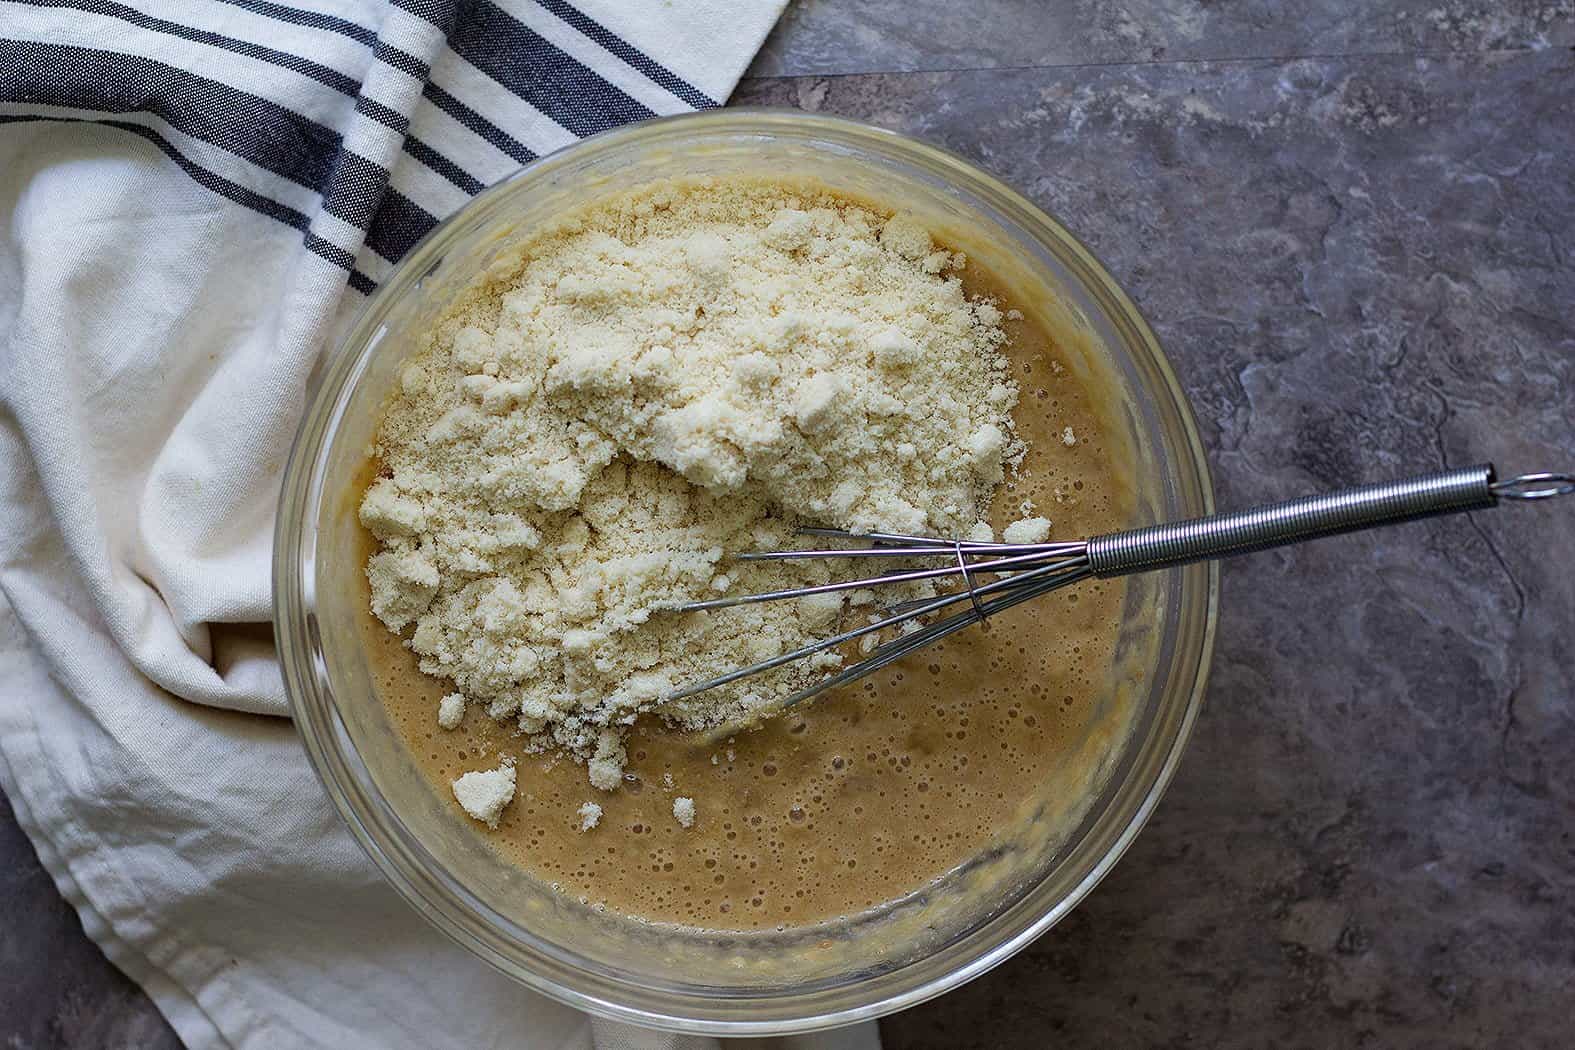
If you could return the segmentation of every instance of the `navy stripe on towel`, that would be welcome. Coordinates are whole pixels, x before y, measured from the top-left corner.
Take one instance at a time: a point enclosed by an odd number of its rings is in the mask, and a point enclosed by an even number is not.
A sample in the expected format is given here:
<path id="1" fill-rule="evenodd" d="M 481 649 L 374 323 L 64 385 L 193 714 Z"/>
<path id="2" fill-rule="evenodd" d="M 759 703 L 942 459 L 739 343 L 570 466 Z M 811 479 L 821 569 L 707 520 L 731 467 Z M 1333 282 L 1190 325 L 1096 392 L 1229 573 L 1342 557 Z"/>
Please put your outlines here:
<path id="1" fill-rule="evenodd" d="M 394 189 L 387 189 L 367 234 L 366 244 L 384 258 L 393 261 L 399 260 L 437 224 L 437 220 Z"/>
<path id="2" fill-rule="evenodd" d="M 218 0 L 276 20 L 337 33 L 370 47 L 377 39 L 377 33 L 373 30 L 350 21 L 333 16 L 261 0 Z"/>
<path id="3" fill-rule="evenodd" d="M 349 285 L 368 295 L 376 286 L 375 282 L 354 267 L 354 258 L 346 251 L 309 232 L 310 218 L 303 213 L 237 184 L 198 164 L 187 157 L 171 142 L 155 130 L 137 123 L 116 120 L 29 115 L 0 115 L 0 124 L 34 122 L 93 124 L 114 128 L 137 136 L 151 143 L 205 189 L 302 232 L 306 247 L 321 257 L 347 271 Z"/>
<path id="4" fill-rule="evenodd" d="M 417 79 L 425 80 L 429 74 L 428 65 L 422 60 L 380 40 L 378 32 L 345 19 L 260 0 L 216 0 L 284 22 L 338 33 L 366 46 L 373 47 L 375 58 Z"/>
<path id="5" fill-rule="evenodd" d="M 362 95 L 356 99 L 355 110 L 368 118 L 393 130 L 401 135 L 408 133 L 409 123 L 408 117 L 394 109 L 368 96 Z"/>
<path id="6" fill-rule="evenodd" d="M 459 19 L 460 10 L 469 0 L 391 0 L 393 5 L 438 27 L 446 37 L 451 36 Z"/>
<path id="7" fill-rule="evenodd" d="M 523 165 L 536 159 L 536 154 L 497 126 L 435 84 L 428 82 L 423 89 L 424 97 L 464 126 L 477 134 L 501 151 Z"/>
<path id="8" fill-rule="evenodd" d="M 450 38 L 450 47 L 459 55 L 569 131 L 582 138 L 619 125 L 653 117 L 654 113 L 488 0 L 475 0 L 459 30 Z"/>
<path id="9" fill-rule="evenodd" d="M 564 0 L 535 0 L 539 5 L 592 40 L 663 88 L 697 108 L 715 108 L 718 103 Z"/>
<path id="10" fill-rule="evenodd" d="M 481 181 L 475 178 L 447 158 L 438 153 L 425 143 L 412 137 L 406 137 L 403 146 L 404 151 L 469 195 L 474 196 L 486 187 Z"/>
<path id="11" fill-rule="evenodd" d="M 19 0 L 23 3 L 38 7 L 72 9 L 118 19 L 134 26 L 251 57 L 299 73 L 345 94 L 356 95 L 360 85 L 353 77 L 299 56 L 243 40 L 161 19 L 110 0 Z"/>
<path id="12" fill-rule="evenodd" d="M 387 184 L 389 173 L 381 166 L 349 150 L 340 150 L 323 201 L 324 211 L 362 230 L 368 230 Z"/>
<path id="13" fill-rule="evenodd" d="M 402 50 L 379 40 L 373 51 L 375 59 L 417 80 L 425 81 L 430 76 L 430 67 L 426 62 Z"/>

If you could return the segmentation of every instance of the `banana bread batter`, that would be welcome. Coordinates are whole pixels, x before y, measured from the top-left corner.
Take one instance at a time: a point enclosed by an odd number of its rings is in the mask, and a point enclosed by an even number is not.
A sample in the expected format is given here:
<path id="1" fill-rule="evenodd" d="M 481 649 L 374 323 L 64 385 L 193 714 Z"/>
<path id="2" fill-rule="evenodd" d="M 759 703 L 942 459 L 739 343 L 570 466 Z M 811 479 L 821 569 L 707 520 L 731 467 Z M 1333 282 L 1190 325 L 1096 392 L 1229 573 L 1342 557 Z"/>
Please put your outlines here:
<path id="1" fill-rule="evenodd" d="M 515 757 L 518 791 L 487 839 L 503 856 L 564 894 L 651 921 L 714 929 L 771 929 L 851 914 L 912 893 L 979 852 L 1022 819 L 1037 791 L 1076 750 L 1098 699 L 1108 691 L 1124 588 L 1120 581 L 1091 581 L 1021 606 L 726 743 L 702 745 L 697 738 L 643 719 L 627 740 L 629 776 L 620 790 L 595 794 L 596 820 L 587 820 L 585 769 L 559 756 L 520 755 L 520 739 L 510 727 L 471 709 L 452 732 L 439 728 L 434 716 L 450 684 L 420 673 L 410 650 L 366 611 L 362 633 L 387 711 L 435 791 L 448 796 L 453 779 Z M 1022 303 L 1011 303 L 1006 287 L 972 259 L 961 276 L 968 295 L 993 297 L 1004 312 L 1005 351 L 1022 395 L 1013 420 L 1029 450 L 1019 472 L 998 489 L 989 520 L 996 529 L 1034 514 L 1053 519 L 1052 539 L 1085 537 L 1129 524 L 1132 515 L 1132 451 L 1102 410 L 1107 400 Z M 693 799 L 692 827 L 674 819 L 678 799 Z M 368 534 L 363 557 L 377 548 Z"/>

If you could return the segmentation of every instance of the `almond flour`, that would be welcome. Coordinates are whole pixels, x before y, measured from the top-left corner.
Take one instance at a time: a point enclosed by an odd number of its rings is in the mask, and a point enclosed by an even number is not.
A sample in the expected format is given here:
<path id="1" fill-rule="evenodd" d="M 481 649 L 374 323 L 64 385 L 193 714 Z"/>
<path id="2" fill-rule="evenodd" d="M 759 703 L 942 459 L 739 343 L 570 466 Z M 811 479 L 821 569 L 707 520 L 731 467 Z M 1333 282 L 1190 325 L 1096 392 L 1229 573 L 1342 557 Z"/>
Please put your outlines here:
<path id="1" fill-rule="evenodd" d="M 560 749 L 585 762 L 592 785 L 610 791 L 621 783 L 627 729 L 645 712 L 684 728 L 706 728 L 765 707 L 841 662 L 835 652 L 677 702 L 664 698 L 681 685 L 778 654 L 857 616 L 839 594 L 680 616 L 663 606 L 724 593 L 826 581 L 827 565 L 722 564 L 723 552 L 789 545 L 799 521 L 856 529 L 981 537 L 991 492 L 1022 455 L 1009 415 L 1019 396 L 1002 356 L 1002 314 L 991 301 L 968 299 L 957 276 L 963 257 L 936 249 L 922 224 L 808 187 L 729 181 L 672 183 L 604 202 L 539 233 L 489 270 L 437 324 L 405 366 L 374 446 L 384 474 L 364 495 L 360 518 L 380 543 L 367 565 L 373 613 L 417 654 L 421 671 L 454 681 L 439 724 L 456 724 L 468 705 L 518 725 L 528 750 Z"/>
<path id="2" fill-rule="evenodd" d="M 516 769 L 506 759 L 504 764 L 495 770 L 469 772 L 456 779 L 452 785 L 453 793 L 463 809 L 473 818 L 495 829 L 503 809 L 513 799 L 516 788 Z"/>
<path id="3" fill-rule="evenodd" d="M 693 799 L 688 797 L 679 797 L 674 799 L 672 810 L 675 820 L 685 829 L 693 827 L 696 820 L 696 807 Z"/>

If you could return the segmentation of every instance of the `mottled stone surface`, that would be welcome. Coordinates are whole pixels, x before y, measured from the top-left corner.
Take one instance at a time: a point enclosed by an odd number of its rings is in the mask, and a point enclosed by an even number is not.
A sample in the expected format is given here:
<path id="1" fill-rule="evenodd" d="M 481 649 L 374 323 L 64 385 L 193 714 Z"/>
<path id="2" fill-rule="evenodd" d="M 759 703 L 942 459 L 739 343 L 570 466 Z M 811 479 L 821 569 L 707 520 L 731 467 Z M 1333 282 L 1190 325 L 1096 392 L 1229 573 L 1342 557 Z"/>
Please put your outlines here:
<path id="1" fill-rule="evenodd" d="M 9 1050 L 41 1050 L 58 1047 L 73 1050 L 173 1050 L 181 1045 L 158 1011 L 137 986 L 113 967 L 83 934 L 78 917 L 40 867 L 5 798 L 0 795 L 0 1045 Z"/>
<path id="2" fill-rule="evenodd" d="M 1568 0 L 1282 0 L 996 0 L 987 4 L 922 0 L 794 0 L 750 70 L 756 76 L 922 71 L 1168 61 L 1430 53 L 1557 47 L 1575 44 L 1575 4 Z"/>
<path id="3" fill-rule="evenodd" d="M 1575 543 L 1575 506 L 1509 508 L 1252 556 L 1226 565 L 1215 677 L 1190 751 L 1159 813 L 1108 881 L 1068 920 L 1008 965 L 959 991 L 884 1023 L 889 1048 L 1088 1046 L 1569 1046 L 1565 1004 L 1575 985 L 1575 784 L 1565 761 L 1575 745 L 1575 577 L 1564 564 Z M 1575 174 L 1575 55 L 1563 49 L 1440 59 L 1379 57 L 863 76 L 750 83 L 741 98 L 837 111 L 922 135 L 980 162 L 1055 212 L 1097 252 L 1151 318 L 1197 408 L 1223 507 L 1484 458 L 1516 470 L 1575 464 Z"/>
<path id="4" fill-rule="evenodd" d="M 1203 3 L 1184 0 L 966 5 L 940 0 L 843 4 L 798 0 L 755 67 L 757 74 L 929 70 L 925 73 L 753 79 L 736 99 L 843 113 L 921 135 L 975 159 L 1054 211 L 1095 250 L 1151 318 L 1195 404 L 1224 507 L 1482 458 L 1512 469 L 1575 467 L 1575 23 L 1571 3 L 1438 0 Z M 956 992 L 883 1023 L 889 1048 L 1092 1046 L 1567 1047 L 1567 1007 L 1575 982 L 1575 572 L 1575 505 L 1510 508 L 1253 556 L 1226 565 L 1215 677 L 1188 756 L 1155 819 L 1109 878 L 1070 918 L 1012 962 Z M 91 946 L 0 805 L 0 1046 L 84 1048 L 173 1045 L 152 1007 Z"/>

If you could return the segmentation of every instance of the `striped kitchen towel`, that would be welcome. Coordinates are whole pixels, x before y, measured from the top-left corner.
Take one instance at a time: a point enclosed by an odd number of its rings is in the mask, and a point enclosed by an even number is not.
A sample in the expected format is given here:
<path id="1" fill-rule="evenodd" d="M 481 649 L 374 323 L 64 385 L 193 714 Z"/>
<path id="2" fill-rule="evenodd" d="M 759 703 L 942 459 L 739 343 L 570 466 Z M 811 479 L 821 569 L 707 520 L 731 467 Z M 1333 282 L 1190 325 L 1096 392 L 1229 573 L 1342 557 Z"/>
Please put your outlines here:
<path id="1" fill-rule="evenodd" d="M 150 993 L 186 1044 L 197 1047 L 643 1047 L 715 1045 L 604 1024 L 517 987 L 432 931 L 381 879 L 338 820 L 290 728 L 268 623 L 271 533 L 281 468 L 323 348 L 395 263 L 440 218 L 522 163 L 615 124 L 722 102 L 782 8 L 774 0 L 0 0 L 0 453 L 0 782 L 47 869 L 104 951 Z M 798 1045 L 874 1046 L 873 1025 Z"/>
<path id="2" fill-rule="evenodd" d="M 498 177 L 544 153 L 607 128 L 657 115 L 715 106 L 729 93 L 786 0 L 734 4 L 719 0 L 667 3 L 602 0 L 371 0 L 292 6 L 261 0 L 175 0 L 137 8 L 110 0 L 0 0 L 0 119 L 8 123 L 93 123 L 141 139 L 205 189 L 296 231 L 305 250 L 345 274 L 350 286 L 365 293 L 439 219 Z"/>

